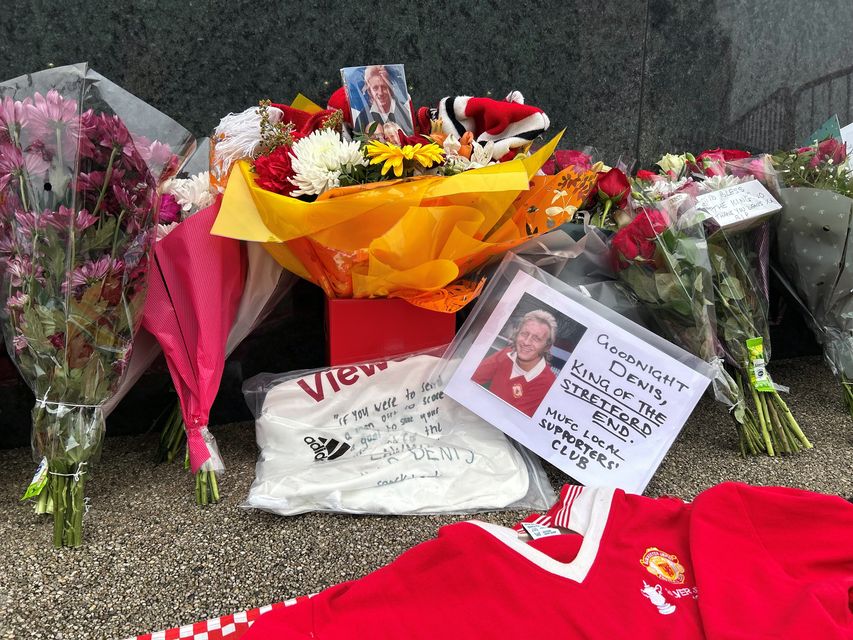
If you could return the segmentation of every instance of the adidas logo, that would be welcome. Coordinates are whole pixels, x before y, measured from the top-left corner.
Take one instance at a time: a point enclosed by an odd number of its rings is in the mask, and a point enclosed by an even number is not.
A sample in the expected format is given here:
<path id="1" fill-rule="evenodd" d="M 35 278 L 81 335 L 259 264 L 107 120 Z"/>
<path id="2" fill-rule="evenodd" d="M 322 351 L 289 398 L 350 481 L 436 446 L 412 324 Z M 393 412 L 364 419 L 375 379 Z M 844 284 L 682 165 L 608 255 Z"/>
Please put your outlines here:
<path id="1" fill-rule="evenodd" d="M 341 442 L 333 438 L 317 437 L 306 436 L 303 440 L 313 449 L 315 461 L 328 460 L 333 460 L 339 458 L 349 450 L 352 446 L 344 442 Z"/>

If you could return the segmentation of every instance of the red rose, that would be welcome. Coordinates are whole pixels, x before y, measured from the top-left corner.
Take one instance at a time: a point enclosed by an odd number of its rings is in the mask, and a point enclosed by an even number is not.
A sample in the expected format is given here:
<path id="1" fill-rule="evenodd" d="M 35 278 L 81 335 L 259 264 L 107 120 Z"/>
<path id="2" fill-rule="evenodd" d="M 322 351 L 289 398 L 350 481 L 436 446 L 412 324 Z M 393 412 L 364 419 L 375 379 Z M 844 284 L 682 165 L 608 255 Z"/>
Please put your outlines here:
<path id="1" fill-rule="evenodd" d="M 753 155 L 748 152 L 741 150 L 722 149 L 721 151 L 725 160 L 728 162 L 747 158 Z"/>
<path id="2" fill-rule="evenodd" d="M 638 170 L 636 176 L 637 179 L 645 181 L 654 181 L 657 179 L 658 175 L 652 171 L 644 170 Z"/>
<path id="3" fill-rule="evenodd" d="M 631 224 L 629 224 L 614 235 L 611 241 L 611 246 L 617 252 L 616 269 L 620 270 L 629 266 L 630 262 L 638 259 L 645 260 L 650 260 L 654 255 L 654 243 L 631 234 L 628 230 Z"/>
<path id="4" fill-rule="evenodd" d="M 647 239 L 652 239 L 666 230 L 670 225 L 670 221 L 667 215 L 660 210 L 643 207 L 639 211 L 633 222 L 636 222 L 638 226 L 638 232 Z"/>
<path id="5" fill-rule="evenodd" d="M 750 153 L 741 150 L 723 149 L 707 150 L 698 155 L 696 159 L 696 169 L 703 172 L 707 176 L 726 175 L 727 171 L 726 163 L 750 157 Z"/>
<path id="6" fill-rule="evenodd" d="M 844 162 L 847 156 L 846 147 L 845 143 L 839 141 L 833 138 L 830 138 L 819 143 L 817 147 L 817 152 L 809 163 L 809 168 L 815 168 L 820 164 L 826 162 L 830 162 L 836 166 Z"/>
<path id="7" fill-rule="evenodd" d="M 666 230 L 669 225 L 669 219 L 663 212 L 653 209 L 641 208 L 633 220 L 614 235 L 611 241 L 611 245 L 615 252 L 615 269 L 620 270 L 625 268 L 633 261 L 647 262 L 653 260 L 656 248 L 655 237 Z"/>
<path id="8" fill-rule="evenodd" d="M 284 195 L 289 195 L 297 188 L 289 180 L 295 173 L 291 166 L 292 157 L 287 147 L 282 146 L 277 148 L 267 155 L 260 156 L 255 160 L 254 169 L 257 176 L 256 183 L 265 190 Z"/>
<path id="9" fill-rule="evenodd" d="M 726 171 L 725 158 L 723 152 L 719 149 L 709 150 L 703 152 L 696 157 L 696 161 L 695 170 L 702 172 L 708 177 L 715 176 L 725 175 Z"/>
<path id="10" fill-rule="evenodd" d="M 612 201 L 618 207 L 623 207 L 627 200 L 628 195 L 630 191 L 630 185 L 627 178 L 623 172 L 617 168 L 613 168 L 599 178 L 597 186 L 599 191 L 599 195 L 602 199 Z"/>

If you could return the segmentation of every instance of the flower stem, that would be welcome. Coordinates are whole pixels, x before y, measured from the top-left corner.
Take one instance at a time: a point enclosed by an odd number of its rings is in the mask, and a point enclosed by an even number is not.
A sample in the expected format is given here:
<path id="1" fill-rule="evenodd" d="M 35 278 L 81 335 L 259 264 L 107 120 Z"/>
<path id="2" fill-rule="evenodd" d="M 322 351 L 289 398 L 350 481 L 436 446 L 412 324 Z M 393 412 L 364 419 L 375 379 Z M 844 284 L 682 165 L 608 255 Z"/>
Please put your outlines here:
<path id="1" fill-rule="evenodd" d="M 53 512 L 53 503 L 51 496 L 50 484 L 49 481 L 39 494 L 36 502 L 34 506 L 34 512 L 38 515 L 48 514 Z"/>
<path id="2" fill-rule="evenodd" d="M 121 228 L 120 226 L 126 212 L 126 210 L 122 209 L 117 219 L 115 228 L 110 256 L 112 258 L 114 257 L 118 240 L 119 233 Z"/>
<path id="3" fill-rule="evenodd" d="M 774 452 L 772 443 L 770 437 L 767 420 L 765 418 L 765 411 L 766 407 L 763 407 L 761 398 L 752 384 L 748 384 L 754 404 L 755 404 L 761 429 L 761 435 L 768 455 L 773 456 Z M 744 370 L 748 371 L 748 366 Z"/>
<path id="4" fill-rule="evenodd" d="M 850 415 L 853 417 L 853 383 L 849 380 L 842 374 L 841 380 L 843 396 Z"/>
<path id="5" fill-rule="evenodd" d="M 220 499 L 220 494 L 215 471 L 211 470 L 200 469 L 196 474 L 196 496 L 197 504 L 204 506 L 217 503 Z"/>
<path id="6" fill-rule="evenodd" d="M 773 400 L 777 403 L 777 407 L 793 433 L 797 438 L 804 448 L 809 449 L 813 448 L 813 446 L 808 439 L 793 416 L 788 406 L 778 393 L 778 392 L 773 391 Z"/>
<path id="7" fill-rule="evenodd" d="M 794 450 L 788 438 L 782 422 L 772 401 L 767 403 L 767 407 L 771 418 L 771 422 L 774 429 L 773 434 L 775 435 L 777 446 L 777 451 L 781 453 L 792 453 Z"/>
<path id="8" fill-rule="evenodd" d="M 167 410 L 169 414 L 164 424 L 161 432 L 160 443 L 158 453 L 158 461 L 171 463 L 177 458 L 183 446 L 185 439 L 185 429 L 181 413 L 180 403 L 176 401 L 173 407 Z"/>
<path id="9" fill-rule="evenodd" d="M 114 145 L 112 150 L 104 176 L 104 184 L 103 184 L 97 201 L 91 215 L 95 216 L 97 215 L 105 197 L 111 178 L 113 166 L 118 150 Z M 100 226 L 100 220 L 99 222 L 99 228 Z"/>

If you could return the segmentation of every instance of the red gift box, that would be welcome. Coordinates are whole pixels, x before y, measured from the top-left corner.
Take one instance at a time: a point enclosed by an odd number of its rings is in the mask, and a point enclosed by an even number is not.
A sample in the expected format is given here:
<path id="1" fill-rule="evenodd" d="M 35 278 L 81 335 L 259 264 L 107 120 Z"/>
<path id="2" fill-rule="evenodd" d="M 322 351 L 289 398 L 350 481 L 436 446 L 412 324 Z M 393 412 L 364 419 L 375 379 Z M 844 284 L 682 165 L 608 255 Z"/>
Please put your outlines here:
<path id="1" fill-rule="evenodd" d="M 341 299 L 326 299 L 326 332 L 328 361 L 331 366 L 374 360 L 423 350 L 450 343 L 454 338 L 456 329 L 455 314 L 429 310 L 417 307 L 399 298 Z"/>

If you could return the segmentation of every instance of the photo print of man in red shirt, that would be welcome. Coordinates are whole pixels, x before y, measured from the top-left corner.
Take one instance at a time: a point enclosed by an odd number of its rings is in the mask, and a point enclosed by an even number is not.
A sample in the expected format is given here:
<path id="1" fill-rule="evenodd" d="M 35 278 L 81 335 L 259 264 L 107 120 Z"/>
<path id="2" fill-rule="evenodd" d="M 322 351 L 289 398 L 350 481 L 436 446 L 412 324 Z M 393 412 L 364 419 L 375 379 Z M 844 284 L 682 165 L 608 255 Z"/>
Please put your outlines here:
<path id="1" fill-rule="evenodd" d="M 531 418 L 557 377 L 549 365 L 551 350 L 557 337 L 558 323 L 553 314 L 542 309 L 536 309 L 524 314 L 512 334 L 509 345 L 486 357 L 480 364 L 472 377 L 473 381 L 485 387 L 493 394 Z"/>

